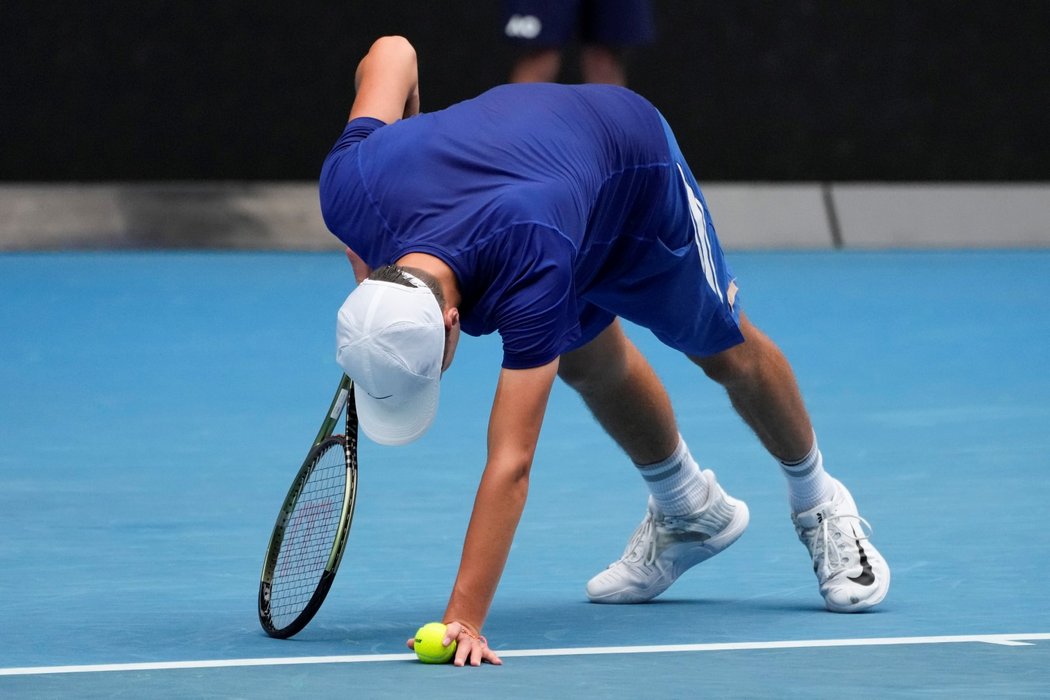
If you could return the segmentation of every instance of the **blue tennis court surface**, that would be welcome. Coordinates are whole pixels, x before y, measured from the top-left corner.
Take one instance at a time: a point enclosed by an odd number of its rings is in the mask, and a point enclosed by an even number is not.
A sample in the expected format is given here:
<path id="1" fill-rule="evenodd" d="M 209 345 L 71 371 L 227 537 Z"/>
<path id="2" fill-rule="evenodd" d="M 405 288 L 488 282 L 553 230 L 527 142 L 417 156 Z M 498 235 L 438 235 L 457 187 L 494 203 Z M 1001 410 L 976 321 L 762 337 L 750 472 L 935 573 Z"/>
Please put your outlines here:
<path id="1" fill-rule="evenodd" d="M 0 697 L 390 697 L 426 693 L 426 697 L 607 697 L 1050 696 L 1050 537 L 1045 526 L 1050 478 L 1050 252 L 730 253 L 746 310 L 792 360 L 815 421 L 829 471 L 849 485 L 893 570 L 893 587 L 877 612 L 850 616 L 824 612 L 807 556 L 789 524 L 783 479 L 716 387 L 689 363 L 634 327 L 629 330 L 667 384 L 692 451 L 752 513 L 750 529 L 732 549 L 688 574 L 655 603 L 636 606 L 592 606 L 582 594 L 585 580 L 618 556 L 644 512 L 644 484 L 568 389 L 555 389 L 537 456 L 528 506 L 485 631 L 506 665 L 476 669 L 424 666 L 408 659 L 404 641 L 419 625 L 442 615 L 484 456 L 485 423 L 500 360 L 498 339 L 465 339 L 443 386 L 442 410 L 432 432 L 410 447 L 384 448 L 362 440 L 358 509 L 342 569 L 325 606 L 306 630 L 289 642 L 267 638 L 256 621 L 255 599 L 262 556 L 276 512 L 339 379 L 333 343 L 334 313 L 351 286 L 349 268 L 339 254 L 215 253 L 0 254 Z"/>

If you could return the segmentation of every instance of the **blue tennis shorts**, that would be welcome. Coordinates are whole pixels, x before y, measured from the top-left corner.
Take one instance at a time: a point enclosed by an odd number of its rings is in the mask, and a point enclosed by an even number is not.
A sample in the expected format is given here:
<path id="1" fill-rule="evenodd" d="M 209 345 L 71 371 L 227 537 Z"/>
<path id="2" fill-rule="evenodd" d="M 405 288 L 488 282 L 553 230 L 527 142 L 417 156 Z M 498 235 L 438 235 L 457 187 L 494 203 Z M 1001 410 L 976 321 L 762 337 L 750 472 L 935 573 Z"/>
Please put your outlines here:
<path id="1" fill-rule="evenodd" d="M 654 23 L 649 0 L 504 0 L 503 26 L 505 36 L 515 44 L 542 47 L 560 47 L 577 38 L 586 43 L 595 43 L 613 47 L 623 47 L 650 43 L 654 37 Z"/>
<path id="2" fill-rule="evenodd" d="M 580 302 L 581 337 L 571 349 L 580 347 L 596 337 L 619 316 L 650 330 L 663 343 L 690 356 L 707 357 L 742 343 L 744 339 L 740 330 L 736 282 L 719 243 L 707 204 L 669 126 L 662 120 L 670 151 L 672 172 L 661 208 L 667 215 L 656 228 L 652 243 L 627 272 L 599 288 L 589 291 Z"/>

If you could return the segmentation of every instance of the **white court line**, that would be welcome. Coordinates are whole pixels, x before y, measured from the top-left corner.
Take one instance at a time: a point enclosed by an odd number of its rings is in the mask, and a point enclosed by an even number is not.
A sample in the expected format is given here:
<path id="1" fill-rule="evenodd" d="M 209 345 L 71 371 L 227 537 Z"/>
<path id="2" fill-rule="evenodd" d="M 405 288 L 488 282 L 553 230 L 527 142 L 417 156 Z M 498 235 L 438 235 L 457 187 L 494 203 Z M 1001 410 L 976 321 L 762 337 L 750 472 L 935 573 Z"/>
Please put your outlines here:
<path id="1" fill-rule="evenodd" d="M 502 658 L 529 657 L 724 651 L 870 646 L 922 645 L 962 643 L 978 643 L 1008 646 L 1028 646 L 1030 641 L 1050 640 L 1050 633 L 1024 633 L 945 636 L 904 637 L 780 641 L 639 646 L 505 650 L 497 652 Z M 158 662 L 111 664 L 0 668 L 0 676 L 18 676 L 78 673 L 114 672 L 291 665 L 364 663 L 415 660 L 415 655 L 411 653 L 338 656 L 317 656 Z"/>

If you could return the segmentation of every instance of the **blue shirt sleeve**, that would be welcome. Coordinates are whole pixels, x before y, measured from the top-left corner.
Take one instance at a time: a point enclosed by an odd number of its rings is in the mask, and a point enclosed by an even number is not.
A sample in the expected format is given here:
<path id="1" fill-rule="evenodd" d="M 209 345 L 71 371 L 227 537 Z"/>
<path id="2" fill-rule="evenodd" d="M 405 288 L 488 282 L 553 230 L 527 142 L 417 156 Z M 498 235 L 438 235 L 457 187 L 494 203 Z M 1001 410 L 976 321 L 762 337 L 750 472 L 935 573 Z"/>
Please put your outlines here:
<path id="1" fill-rule="evenodd" d="M 346 149 L 365 138 L 377 129 L 387 124 L 379 119 L 371 117 L 358 117 L 348 122 L 342 134 L 331 150 L 331 154 L 346 150 Z"/>
<path id="2" fill-rule="evenodd" d="M 357 147 L 367 136 L 387 125 L 380 120 L 370 117 L 359 117 L 349 122 L 327 156 L 322 167 L 319 183 L 319 200 L 322 216 L 328 228 L 347 245 L 360 255 L 365 254 L 360 245 L 353 244 L 349 237 L 355 223 L 359 223 L 367 204 L 357 166 L 359 151 Z"/>

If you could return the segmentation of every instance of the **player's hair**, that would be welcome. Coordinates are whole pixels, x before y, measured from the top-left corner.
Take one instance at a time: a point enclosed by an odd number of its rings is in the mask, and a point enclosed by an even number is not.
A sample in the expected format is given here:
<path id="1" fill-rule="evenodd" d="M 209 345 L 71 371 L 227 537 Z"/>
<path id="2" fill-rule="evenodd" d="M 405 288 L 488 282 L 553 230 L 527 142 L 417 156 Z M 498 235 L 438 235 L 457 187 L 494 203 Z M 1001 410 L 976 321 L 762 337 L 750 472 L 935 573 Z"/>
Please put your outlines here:
<path id="1" fill-rule="evenodd" d="M 439 282 L 435 276 L 421 269 L 412 267 L 403 267 L 396 265 L 388 265 L 376 269 L 369 275 L 368 279 L 395 283 L 410 287 L 414 286 L 404 273 L 407 272 L 425 283 L 437 300 L 441 309 L 445 311 L 445 299 Z"/>

